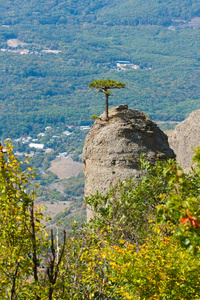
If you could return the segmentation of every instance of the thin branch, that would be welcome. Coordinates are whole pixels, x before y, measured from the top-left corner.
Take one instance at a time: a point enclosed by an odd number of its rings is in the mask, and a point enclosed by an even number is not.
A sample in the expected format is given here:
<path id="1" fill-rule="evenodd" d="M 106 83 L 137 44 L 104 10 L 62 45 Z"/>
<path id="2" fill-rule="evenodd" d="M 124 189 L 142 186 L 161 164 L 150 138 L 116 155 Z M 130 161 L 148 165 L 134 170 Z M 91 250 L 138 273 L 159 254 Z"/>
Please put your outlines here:
<path id="1" fill-rule="evenodd" d="M 10 300 L 14 299 L 16 288 L 15 290 L 17 276 L 18 270 L 20 263 L 18 260 L 17 263 L 16 267 L 15 272 L 12 277 L 12 285 L 11 289 Z"/>
<path id="2" fill-rule="evenodd" d="M 36 238 L 35 231 L 35 226 L 34 209 L 34 202 L 32 201 L 30 208 L 30 216 L 31 232 L 31 237 L 33 249 L 33 254 L 32 252 L 33 258 L 32 257 L 33 263 L 33 268 L 34 278 L 37 283 L 38 281 L 38 267 L 37 250 Z"/>
<path id="3" fill-rule="evenodd" d="M 64 254 L 66 242 L 66 232 L 64 229 L 64 238 L 63 243 L 62 250 L 58 258 L 57 264 L 56 261 L 56 252 L 54 246 L 54 240 L 53 231 L 51 228 L 51 254 L 49 266 L 47 268 L 47 273 L 49 280 L 50 285 L 49 290 L 48 300 L 52 300 L 52 297 L 54 289 L 53 285 L 55 284 L 57 279 L 59 270 L 59 266 L 62 260 Z"/>
<path id="4" fill-rule="evenodd" d="M 32 248 L 33 246 L 32 252 L 33 270 L 34 279 L 37 284 L 39 280 L 38 277 L 38 266 L 37 249 L 36 237 L 35 230 L 35 226 L 34 209 L 34 202 L 32 199 L 32 202 L 30 206 L 30 218 L 31 232 Z M 41 299 L 37 294 L 36 299 L 36 300 L 40 300 Z"/>

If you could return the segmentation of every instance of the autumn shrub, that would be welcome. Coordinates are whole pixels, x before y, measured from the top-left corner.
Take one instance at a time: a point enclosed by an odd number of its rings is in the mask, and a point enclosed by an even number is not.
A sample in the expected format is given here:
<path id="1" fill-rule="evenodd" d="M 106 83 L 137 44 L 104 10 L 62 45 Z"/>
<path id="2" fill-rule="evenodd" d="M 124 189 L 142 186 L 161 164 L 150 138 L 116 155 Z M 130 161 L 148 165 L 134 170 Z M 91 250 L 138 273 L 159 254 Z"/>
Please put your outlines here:
<path id="1" fill-rule="evenodd" d="M 198 275 L 200 264 L 200 252 L 197 256 L 192 255 L 180 247 L 180 244 L 169 238 L 154 237 L 146 242 L 138 252 L 134 246 L 130 244 L 125 247 L 114 246 L 106 257 L 110 259 L 110 264 L 114 272 L 112 277 L 116 281 L 120 282 L 119 291 L 124 298 L 125 299 L 199 299 L 200 289 L 200 284 Z"/>
<path id="2" fill-rule="evenodd" d="M 200 265 L 200 203 L 199 199 L 200 183 L 200 149 L 196 149 L 194 159 L 196 167 L 186 174 L 172 159 L 166 162 L 157 162 L 153 166 L 141 156 L 141 166 L 146 172 L 139 182 L 129 180 L 119 183 L 116 187 L 112 187 L 105 196 L 97 194 L 86 199 L 87 203 L 92 206 L 96 214 L 95 218 L 81 228 L 74 224 L 74 230 L 72 235 L 67 238 L 65 230 L 56 236 L 51 228 L 50 232 L 41 221 L 43 217 L 40 207 L 36 208 L 34 203 L 35 193 L 27 193 L 27 188 L 34 175 L 29 165 L 26 171 L 22 171 L 20 163 L 12 153 L 12 147 L 8 142 L 6 147 L 0 147 L 0 279 L 0 299 L 21 300 L 62 300 L 109 299 L 113 300 L 134 299 L 160 299 L 164 300 L 179 299 L 199 299 L 200 291 L 199 273 Z"/>

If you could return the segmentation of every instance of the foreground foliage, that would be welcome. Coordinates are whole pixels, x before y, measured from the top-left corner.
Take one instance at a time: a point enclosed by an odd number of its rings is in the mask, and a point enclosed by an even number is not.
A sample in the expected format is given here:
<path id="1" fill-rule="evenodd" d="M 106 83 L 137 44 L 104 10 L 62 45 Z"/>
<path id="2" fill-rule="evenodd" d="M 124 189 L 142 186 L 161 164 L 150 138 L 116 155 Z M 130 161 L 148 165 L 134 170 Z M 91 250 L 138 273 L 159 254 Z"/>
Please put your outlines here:
<path id="1" fill-rule="evenodd" d="M 109 191 L 105 197 L 99 194 L 86 199 L 87 203 L 93 206 L 97 216 L 81 229 L 74 224 L 73 236 L 66 236 L 65 231 L 59 233 L 45 227 L 41 221 L 43 216 L 39 207 L 35 207 L 34 201 L 35 195 L 26 193 L 27 186 L 34 175 L 31 168 L 27 168 L 26 172 L 22 172 L 19 161 L 13 156 L 11 144 L 7 144 L 6 148 L 0 147 L 0 186 L 1 190 L 0 203 L 0 282 L 0 299 L 60 299 L 154 299 L 199 299 L 200 289 L 199 275 L 200 259 L 200 218 L 199 213 L 200 149 L 196 149 L 194 159 L 197 165 L 188 175 L 172 160 L 165 163 L 157 161 L 153 167 L 141 156 L 141 168 L 145 170 L 145 175 L 137 182 L 128 181 L 120 183 Z"/>

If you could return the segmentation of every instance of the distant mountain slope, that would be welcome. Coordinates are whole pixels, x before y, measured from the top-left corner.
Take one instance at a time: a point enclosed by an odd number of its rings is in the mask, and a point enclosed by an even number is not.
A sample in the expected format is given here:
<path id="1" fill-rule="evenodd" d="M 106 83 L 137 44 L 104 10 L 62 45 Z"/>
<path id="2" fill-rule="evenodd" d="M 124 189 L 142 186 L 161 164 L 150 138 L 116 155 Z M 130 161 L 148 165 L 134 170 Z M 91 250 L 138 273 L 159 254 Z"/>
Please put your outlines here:
<path id="1" fill-rule="evenodd" d="M 173 1 L 169 0 L 128 0 L 124 1 L 116 1 L 116 2 L 113 8 L 108 7 L 104 14 L 100 15 L 99 21 L 103 22 L 109 25 L 127 25 L 131 26 L 144 25 L 160 25 L 167 26 L 171 24 L 175 18 L 184 20 L 188 20 L 200 13 L 199 1 L 195 0 L 190 1 L 176 0 Z"/>
<path id="2" fill-rule="evenodd" d="M 88 89 L 88 83 L 96 79 L 110 78 L 127 83 L 126 90 L 113 93 L 111 102 L 115 105 L 126 102 L 130 108 L 136 108 L 143 111 L 153 119 L 160 120 L 183 120 L 190 112 L 199 108 L 200 104 L 200 30 L 190 23 L 191 18 L 196 17 L 200 14 L 200 2 L 196 0 L 187 1 L 179 0 L 126 0 L 122 1 L 116 0 L 111 1 L 107 0 L 8 0 L 0 2 L 0 86 L 4 87 L 0 91 L 0 135 L 4 138 L 39 132 L 49 125 L 59 126 L 59 123 L 69 123 L 75 125 L 90 124 L 90 115 L 99 114 L 103 111 L 104 100 L 100 95 Z M 122 70 L 117 67 L 118 60 L 128 61 L 139 66 L 137 70 Z"/>
<path id="3" fill-rule="evenodd" d="M 61 23 L 59 24 L 86 22 L 96 22 L 102 24 L 104 23 L 108 25 L 131 25 L 146 24 L 169 25 L 174 18 L 188 20 L 200 13 L 199 2 L 198 0 L 173 0 L 126 0 L 122 1 L 116 0 L 111 1 L 107 0 L 45 0 L 41 1 L 37 0 L 19 0 L 11 1 L 7 0 L 2 2 L 1 7 L 1 15 L 0 17 L 3 24 L 12 25 L 22 23 L 33 23 L 37 21 L 41 24 L 50 24 Z"/>
<path id="4" fill-rule="evenodd" d="M 70 23 L 79 22 L 79 20 L 83 20 L 86 16 L 94 13 L 98 10 L 108 5 L 109 1 L 107 0 L 69 0 L 46 0 L 42 1 L 36 0 L 23 0 L 8 1 L 10 0 L 2 2 L 2 10 L 1 19 L 4 24 L 12 25 L 21 23 L 32 22 L 38 21 L 41 24 Z"/>

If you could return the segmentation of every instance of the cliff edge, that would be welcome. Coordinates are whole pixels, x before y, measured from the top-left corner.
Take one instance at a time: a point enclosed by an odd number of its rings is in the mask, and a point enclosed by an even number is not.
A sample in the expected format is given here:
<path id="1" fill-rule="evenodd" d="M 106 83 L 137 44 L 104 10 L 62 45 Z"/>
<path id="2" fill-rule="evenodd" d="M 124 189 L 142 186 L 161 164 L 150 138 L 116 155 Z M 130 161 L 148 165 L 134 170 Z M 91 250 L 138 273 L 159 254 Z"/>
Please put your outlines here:
<path id="1" fill-rule="evenodd" d="M 166 131 L 168 138 L 170 146 L 174 151 L 176 155 L 177 161 L 184 170 L 186 171 L 190 169 L 191 165 L 192 158 L 194 154 L 194 152 L 193 148 L 199 146 L 200 146 L 200 110 L 196 110 L 191 113 L 188 118 L 176 126 L 177 127 L 173 130 Z"/>

